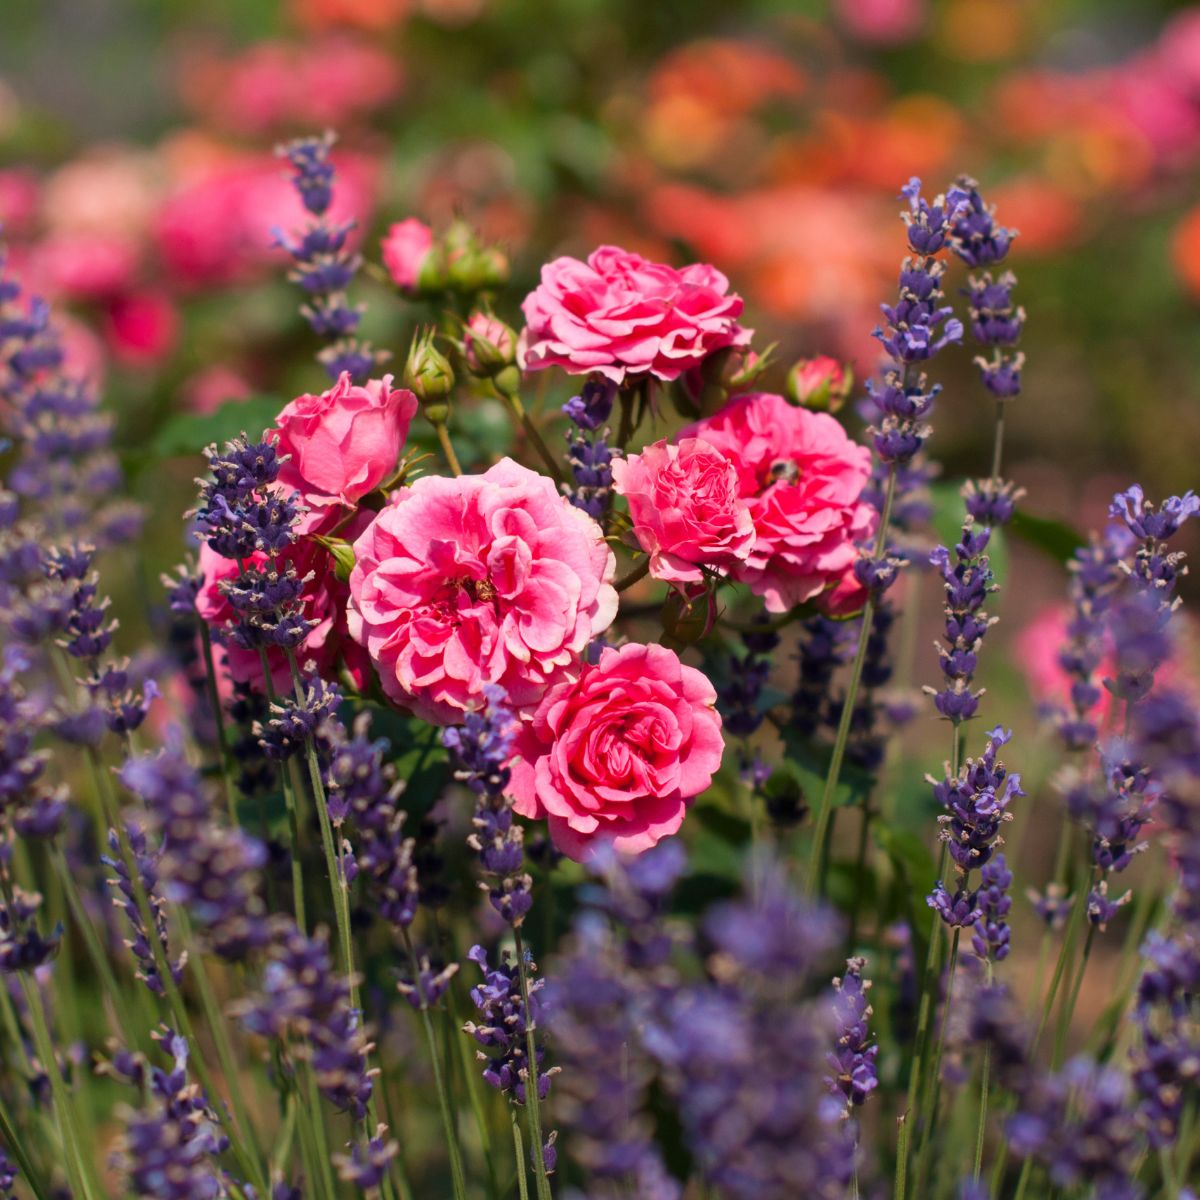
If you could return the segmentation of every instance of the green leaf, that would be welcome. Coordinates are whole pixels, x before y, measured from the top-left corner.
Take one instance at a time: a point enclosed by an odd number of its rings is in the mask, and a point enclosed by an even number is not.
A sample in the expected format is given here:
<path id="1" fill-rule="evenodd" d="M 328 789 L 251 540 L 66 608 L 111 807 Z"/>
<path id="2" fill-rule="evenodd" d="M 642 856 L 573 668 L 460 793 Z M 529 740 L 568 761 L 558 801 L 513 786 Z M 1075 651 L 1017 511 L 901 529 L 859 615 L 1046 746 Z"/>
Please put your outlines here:
<path id="1" fill-rule="evenodd" d="M 274 425 L 276 417 L 283 407 L 283 402 L 272 396 L 256 396 L 244 399 L 228 401 L 212 412 L 205 414 L 182 413 L 170 418 L 155 434 L 148 448 L 158 457 L 172 457 L 198 455 L 211 443 L 223 443 L 244 433 L 253 440 L 259 438 L 264 431 Z"/>
<path id="2" fill-rule="evenodd" d="M 1051 518 L 1039 517 L 1018 508 L 1008 527 L 1014 535 L 1046 553 L 1060 564 L 1067 562 L 1077 550 L 1086 544 L 1086 539 L 1075 529 L 1064 522 Z"/>

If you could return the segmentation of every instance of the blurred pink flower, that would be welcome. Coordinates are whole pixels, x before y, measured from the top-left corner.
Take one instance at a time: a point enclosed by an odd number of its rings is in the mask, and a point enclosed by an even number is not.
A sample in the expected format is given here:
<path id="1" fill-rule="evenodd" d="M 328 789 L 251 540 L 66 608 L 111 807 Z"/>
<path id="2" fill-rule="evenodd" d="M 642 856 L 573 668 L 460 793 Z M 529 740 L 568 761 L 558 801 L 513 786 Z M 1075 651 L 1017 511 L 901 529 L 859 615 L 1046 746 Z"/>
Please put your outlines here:
<path id="1" fill-rule="evenodd" d="M 251 276 L 270 263 L 284 264 L 286 255 L 273 246 L 272 230 L 303 226 L 308 218 L 296 193 L 276 159 L 270 155 L 246 155 L 209 164 L 183 179 L 161 208 L 155 223 L 155 233 L 165 266 L 180 284 L 195 287 L 220 286 Z M 334 223 L 354 218 L 360 226 L 368 221 L 374 206 L 378 170 L 376 164 L 360 155 L 345 151 L 331 155 L 338 175 L 329 218 Z"/>
<path id="2" fill-rule="evenodd" d="M 40 191 L 37 176 L 30 170 L 20 167 L 0 168 L 0 223 L 8 236 L 25 231 L 32 222 L 38 207 Z"/>
<path id="3" fill-rule="evenodd" d="M 519 710 L 536 705 L 550 684 L 576 676 L 585 647 L 614 620 L 618 597 L 611 583 L 616 563 L 598 525 L 559 495 L 552 480 L 506 458 L 482 474 L 458 477 L 425 476 L 397 492 L 355 544 L 356 564 L 351 576 L 350 630 L 374 662 L 387 695 L 422 718 L 441 724 L 457 722 L 482 695 L 485 684 L 499 683 Z"/>
<path id="4" fill-rule="evenodd" d="M 160 290 L 139 290 L 116 297 L 108 306 L 104 328 L 115 358 L 128 365 L 147 366 L 160 362 L 176 345 L 180 324 L 179 312 L 171 298 Z"/>
<path id="5" fill-rule="evenodd" d="M 690 801 L 707 789 L 722 760 L 724 745 L 713 685 L 700 671 L 682 664 L 675 652 L 658 645 L 628 644 L 619 648 L 605 648 L 595 666 L 585 667 L 579 679 L 552 687 L 519 737 L 512 766 L 511 788 L 517 813 L 533 819 L 546 818 L 556 847 L 577 861 L 606 844 L 623 853 L 639 854 L 680 829 Z"/>
<path id="6" fill-rule="evenodd" d="M 746 563 L 736 569 L 733 576 L 765 599 L 768 611 L 781 613 L 804 601 L 817 600 L 832 612 L 847 612 L 862 606 L 863 594 L 853 575 L 858 543 L 871 535 L 875 524 L 875 511 L 860 498 L 870 472 L 870 451 L 851 440 L 834 417 L 790 405 L 783 397 L 765 392 L 736 397 L 718 413 L 684 431 L 684 436 L 702 438 L 720 450 L 737 469 L 740 494 L 749 507 L 757 536 Z"/>
<path id="7" fill-rule="evenodd" d="M 381 243 L 383 261 L 393 281 L 401 291 L 411 294 L 417 293 L 423 267 L 429 260 L 433 245 L 433 233 L 428 225 L 415 218 L 409 218 L 391 225 Z"/>
<path id="8" fill-rule="evenodd" d="M 729 280 L 712 266 L 697 263 L 679 270 L 612 246 L 601 246 L 585 262 L 563 256 L 542 267 L 540 285 L 521 305 L 527 322 L 520 339 L 519 362 L 528 371 L 557 365 L 573 375 L 595 371 L 620 384 L 628 375 L 649 375 L 669 382 L 723 347 L 748 344 L 752 333 L 736 323 L 744 308 L 741 297 L 729 291 Z"/>
<path id="9" fill-rule="evenodd" d="M 139 252 L 133 242 L 109 235 L 83 232 L 54 234 L 35 244 L 30 253 L 30 269 L 42 287 L 55 295 L 62 295 L 72 299 L 101 300 L 126 291 L 131 287 L 139 268 Z"/>
<path id="10" fill-rule="evenodd" d="M 185 381 L 181 390 L 186 407 L 193 412 L 204 414 L 215 411 L 228 401 L 244 399 L 253 394 L 253 389 L 245 379 L 226 364 L 217 363 L 200 370 Z"/>
<path id="11" fill-rule="evenodd" d="M 836 0 L 836 11 L 841 24 L 855 37 L 862 41 L 886 44 L 896 44 L 913 40 L 921 33 L 928 17 L 928 0 Z"/>

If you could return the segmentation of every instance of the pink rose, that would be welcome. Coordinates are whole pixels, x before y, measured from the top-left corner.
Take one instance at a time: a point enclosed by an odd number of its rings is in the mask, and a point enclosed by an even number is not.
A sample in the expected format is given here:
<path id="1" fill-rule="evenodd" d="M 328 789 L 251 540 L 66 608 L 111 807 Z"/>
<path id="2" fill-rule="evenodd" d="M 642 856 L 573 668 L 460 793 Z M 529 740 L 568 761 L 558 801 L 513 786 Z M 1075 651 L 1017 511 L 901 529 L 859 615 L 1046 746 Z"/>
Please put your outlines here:
<path id="1" fill-rule="evenodd" d="M 840 409 L 853 385 L 853 372 L 835 359 L 824 355 L 796 361 L 787 374 L 786 389 L 788 396 L 797 403 L 818 411 L 836 412 Z"/>
<path id="2" fill-rule="evenodd" d="M 516 812 L 531 818 L 547 817 L 554 844 L 577 861 L 601 844 L 611 844 L 620 852 L 640 853 L 680 829 L 689 802 L 708 787 L 721 762 L 724 746 L 714 687 L 701 672 L 682 664 L 674 652 L 658 645 L 627 644 L 619 649 L 605 648 L 595 666 L 587 667 L 577 681 L 556 685 L 547 694 L 517 743 L 510 784 Z"/>
<path id="3" fill-rule="evenodd" d="M 611 246 L 601 246 L 584 263 L 569 257 L 559 258 L 541 268 L 541 285 L 522 302 L 527 325 L 521 336 L 517 361 L 528 371 L 557 365 L 573 375 L 595 371 L 620 384 L 629 373 L 673 381 L 718 349 L 748 344 L 751 334 L 736 323 L 743 310 L 743 299 L 730 292 L 727 278 L 708 264 L 695 264 L 678 270 Z"/>
<path id="4" fill-rule="evenodd" d="M 170 296 L 163 292 L 152 290 L 142 290 L 117 297 L 109 304 L 105 329 L 114 357 L 130 366 L 153 366 L 162 361 L 173 349 L 178 339 L 180 323 L 179 313 Z"/>
<path id="5" fill-rule="evenodd" d="M 344 371 L 334 386 L 320 395 L 305 394 L 287 404 L 276 419 L 276 433 L 279 453 L 291 456 L 278 475 L 281 486 L 299 491 L 309 505 L 319 507 L 326 496 L 351 505 L 385 481 L 395 470 L 418 402 L 411 391 L 391 388 L 391 374 L 358 387 Z"/>
<path id="6" fill-rule="evenodd" d="M 757 536 L 746 563 L 735 570 L 734 577 L 765 598 L 767 610 L 778 613 L 827 593 L 826 609 L 840 613 L 854 611 L 866 598 L 852 577 L 858 543 L 872 535 L 877 515 L 860 497 L 870 474 L 870 451 L 852 441 L 834 417 L 792 406 L 779 394 L 757 393 L 737 397 L 718 413 L 684 431 L 684 435 L 704 439 L 722 452 L 737 469 L 741 497 L 748 503 Z"/>
<path id="7" fill-rule="evenodd" d="M 315 624 L 295 654 L 301 665 L 311 660 L 322 677 L 335 682 L 343 665 L 361 688 L 369 677 L 369 663 L 362 649 L 348 636 L 346 614 L 349 586 L 336 578 L 332 556 L 315 541 L 304 537 L 278 557 L 284 563 L 291 563 L 300 577 L 310 575 L 301 598 L 302 614 Z M 234 617 L 234 610 L 220 588 L 221 581 L 235 577 L 240 569 L 236 561 L 219 556 L 203 543 L 199 556 L 199 569 L 205 581 L 197 597 L 197 612 L 217 631 L 223 630 Z M 262 670 L 258 651 L 241 648 L 231 641 L 224 646 L 225 666 L 232 680 L 262 685 Z M 267 656 L 274 690 L 280 695 L 292 694 L 292 678 L 285 650 L 269 646 Z M 372 513 L 358 513 L 337 535 L 348 540 L 358 535 L 370 522 Z M 257 552 L 249 561 L 262 566 L 267 556 Z M 331 513 L 332 521 L 341 519 Z"/>
<path id="8" fill-rule="evenodd" d="M 429 226 L 414 218 L 410 218 L 391 226 L 382 241 L 382 255 L 384 264 L 396 285 L 404 292 L 414 294 L 419 291 L 422 270 L 429 262 L 433 247 L 433 233 Z"/>
<path id="9" fill-rule="evenodd" d="M 616 563 L 599 526 L 558 494 L 552 481 L 506 458 L 481 475 L 452 478 L 426 476 L 398 492 L 354 545 L 356 564 L 351 576 L 350 631 L 371 655 L 387 694 L 422 718 L 441 724 L 454 723 L 478 700 L 488 682 L 502 685 L 516 708 L 536 706 L 549 685 L 574 677 L 587 644 L 610 624 L 617 611 L 617 595 L 611 583 Z"/>
<path id="10" fill-rule="evenodd" d="M 627 498 L 635 536 L 650 558 L 650 573 L 656 578 L 672 582 L 700 582 L 705 576 L 702 567 L 724 573 L 746 561 L 755 542 L 754 524 L 748 505 L 740 496 L 737 470 L 718 448 L 702 440 L 688 437 L 673 445 L 660 441 L 645 448 L 641 453 L 612 461 L 613 489 Z"/>

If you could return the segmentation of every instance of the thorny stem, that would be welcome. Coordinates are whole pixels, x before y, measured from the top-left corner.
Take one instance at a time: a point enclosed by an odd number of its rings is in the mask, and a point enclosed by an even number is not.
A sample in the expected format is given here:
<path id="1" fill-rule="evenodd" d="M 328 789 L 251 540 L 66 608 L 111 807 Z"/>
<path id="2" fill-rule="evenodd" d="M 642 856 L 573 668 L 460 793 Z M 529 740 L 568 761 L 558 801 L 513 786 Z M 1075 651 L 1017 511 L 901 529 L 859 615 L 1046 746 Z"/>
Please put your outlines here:
<path id="1" fill-rule="evenodd" d="M 875 610 L 875 598 L 869 595 L 863 610 L 857 648 L 841 711 L 837 732 L 814 827 L 806 887 L 810 896 L 817 890 L 823 873 L 826 850 L 826 836 L 831 823 L 833 803 L 851 727 L 857 695 L 865 662 Z M 897 468 L 894 462 L 889 467 L 884 503 L 880 518 L 873 554 L 874 561 L 880 560 L 885 552 L 889 523 L 896 490 Z"/>

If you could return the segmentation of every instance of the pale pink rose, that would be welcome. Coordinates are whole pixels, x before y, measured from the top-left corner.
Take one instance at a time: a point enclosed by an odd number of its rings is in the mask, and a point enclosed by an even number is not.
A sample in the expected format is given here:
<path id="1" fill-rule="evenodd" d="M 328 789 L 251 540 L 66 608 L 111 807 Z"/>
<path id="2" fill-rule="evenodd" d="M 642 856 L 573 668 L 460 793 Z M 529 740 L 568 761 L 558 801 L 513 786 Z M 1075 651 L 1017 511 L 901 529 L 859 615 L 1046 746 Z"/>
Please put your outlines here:
<path id="1" fill-rule="evenodd" d="M 394 474 L 418 402 L 411 390 L 391 388 L 391 374 L 357 387 L 345 371 L 333 387 L 319 395 L 305 394 L 293 400 L 280 412 L 273 431 L 280 454 L 290 456 L 278 475 L 280 485 L 300 492 L 309 506 L 321 506 L 329 497 L 350 506 Z"/>
<path id="2" fill-rule="evenodd" d="M 389 696 L 424 719 L 443 724 L 456 722 L 479 700 L 485 684 L 501 684 L 515 708 L 527 709 L 537 704 L 549 685 L 575 676 L 588 643 L 611 624 L 617 609 L 617 595 L 611 583 L 616 563 L 597 524 L 558 494 L 552 481 L 506 458 L 483 474 L 456 478 L 427 476 L 398 491 L 355 544 L 356 565 L 351 576 L 350 632 L 366 648 Z"/>
<path id="3" fill-rule="evenodd" d="M 673 445 L 661 440 L 645 448 L 641 453 L 612 461 L 613 489 L 627 499 L 635 537 L 650 558 L 650 572 L 655 578 L 678 583 L 700 581 L 706 577 L 702 567 L 724 574 L 747 561 L 755 541 L 754 523 L 747 503 L 741 498 L 737 470 L 719 449 L 701 439 L 685 438 Z"/>
<path id="4" fill-rule="evenodd" d="M 738 396 L 717 414 L 685 430 L 683 435 L 704 439 L 723 453 L 737 469 L 741 497 L 748 503 L 757 536 L 747 562 L 735 570 L 734 577 L 765 598 L 767 610 L 780 613 L 806 601 L 816 601 L 832 612 L 847 613 L 862 605 L 865 595 L 852 578 L 858 543 L 872 535 L 877 515 L 860 497 L 870 475 L 870 452 L 850 439 L 833 416 L 791 406 L 783 397 L 768 392 Z"/>
<path id="5" fill-rule="evenodd" d="M 675 380 L 719 348 L 747 345 L 752 333 L 736 323 L 743 310 L 742 297 L 729 292 L 729 280 L 712 266 L 697 263 L 678 270 L 612 246 L 601 246 L 585 262 L 563 256 L 542 267 L 540 286 L 522 302 L 526 326 L 520 337 L 519 362 L 528 371 L 557 365 L 572 374 L 598 372 L 619 384 L 629 375 L 650 375 L 666 381 Z"/>
<path id="6" fill-rule="evenodd" d="M 348 636 L 346 610 L 349 594 L 348 584 L 337 579 L 331 554 L 311 538 L 302 538 L 277 558 L 282 563 L 291 563 L 299 576 L 313 575 L 302 591 L 302 614 L 315 624 L 295 653 L 300 665 L 312 661 L 321 677 L 336 682 L 343 666 L 361 689 L 370 676 L 369 661 L 360 646 Z M 197 597 L 197 613 L 220 634 L 234 616 L 234 610 L 220 590 L 220 582 L 238 575 L 238 562 L 218 556 L 205 544 L 201 547 L 198 566 L 205 581 Z M 233 680 L 261 686 L 262 674 L 258 651 L 244 649 L 230 641 L 222 647 L 226 669 Z M 286 652 L 278 647 L 269 647 L 266 652 L 274 690 L 283 696 L 292 692 L 292 677 Z M 348 526 L 339 530 L 337 536 L 346 540 L 354 539 L 369 523 L 373 514 L 364 511 L 353 516 Z M 330 512 L 324 526 L 318 526 L 316 532 L 331 532 L 340 515 Z M 265 556 L 256 552 L 248 562 L 262 566 Z"/>
<path id="7" fill-rule="evenodd" d="M 429 226 L 415 218 L 410 218 L 391 225 L 381 243 L 383 262 L 393 281 L 403 292 L 412 293 L 418 292 L 422 267 L 428 262 L 433 246 L 433 233 Z"/>
<path id="8" fill-rule="evenodd" d="M 624 853 L 640 853 L 680 829 L 689 803 L 707 788 L 720 765 L 724 747 L 714 687 L 700 671 L 682 664 L 675 652 L 658 645 L 630 645 L 604 649 L 596 665 L 585 668 L 579 679 L 552 687 L 517 741 L 510 785 L 516 811 L 525 817 L 546 818 L 556 847 L 578 861 L 604 844 Z"/>

